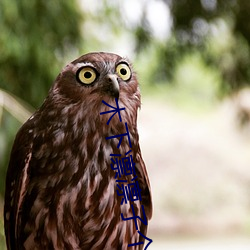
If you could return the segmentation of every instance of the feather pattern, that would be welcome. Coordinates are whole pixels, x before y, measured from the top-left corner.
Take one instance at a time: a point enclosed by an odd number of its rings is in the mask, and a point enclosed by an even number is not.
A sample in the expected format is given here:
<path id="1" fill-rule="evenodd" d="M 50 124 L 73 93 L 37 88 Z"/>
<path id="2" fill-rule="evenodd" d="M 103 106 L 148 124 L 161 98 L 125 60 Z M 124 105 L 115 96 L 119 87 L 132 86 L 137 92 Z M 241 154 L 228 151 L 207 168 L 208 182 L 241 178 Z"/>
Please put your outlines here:
<path id="1" fill-rule="evenodd" d="M 133 220 L 122 221 L 121 213 L 127 218 L 132 216 L 131 205 L 133 204 L 137 216 L 142 216 L 141 204 L 144 204 L 147 220 L 152 217 L 152 207 L 149 180 L 141 154 L 137 126 L 137 112 L 140 105 L 140 96 L 138 84 L 136 77 L 129 62 L 117 55 L 106 53 L 90 53 L 79 58 L 65 67 L 57 78 L 42 106 L 34 114 L 22 127 L 17 134 L 12 151 L 6 179 L 5 207 L 4 211 L 6 240 L 8 249 L 127 249 L 129 244 L 145 240 L 138 234 Z M 136 172 L 141 190 L 142 200 L 130 201 L 126 204 L 121 204 L 122 197 L 117 195 L 117 185 L 115 177 L 115 171 L 110 168 L 111 158 L 110 154 L 124 154 L 130 150 L 135 163 Z M 102 100 L 115 107 L 115 100 L 111 81 L 106 78 L 109 73 L 115 75 L 119 85 L 119 107 L 126 107 L 122 114 L 122 123 L 116 114 L 107 126 L 109 115 L 100 115 L 100 112 L 108 111 L 109 107 L 103 105 Z M 76 75 L 80 67 L 91 66 L 98 73 L 94 82 L 91 86 L 86 86 L 77 81 Z M 131 78 L 125 82 L 116 72 L 116 65 L 125 61 L 131 69 Z M 121 134 L 126 132 L 124 122 L 127 122 L 132 146 L 130 149 L 128 138 L 124 137 L 118 150 L 117 146 L 119 139 L 105 140 L 108 136 Z M 146 235 L 147 226 L 137 220 L 140 232 Z M 132 184 L 133 174 L 125 177 L 127 182 Z M 143 245 L 133 245 L 130 250 L 142 249 Z"/>

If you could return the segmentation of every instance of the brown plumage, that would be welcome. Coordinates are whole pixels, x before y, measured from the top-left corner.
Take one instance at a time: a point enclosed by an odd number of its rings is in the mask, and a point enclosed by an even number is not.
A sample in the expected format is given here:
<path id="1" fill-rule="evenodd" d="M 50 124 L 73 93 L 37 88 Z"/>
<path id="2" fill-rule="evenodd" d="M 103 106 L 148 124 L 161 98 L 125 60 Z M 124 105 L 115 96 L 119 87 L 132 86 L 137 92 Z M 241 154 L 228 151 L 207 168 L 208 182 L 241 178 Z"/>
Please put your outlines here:
<path id="1" fill-rule="evenodd" d="M 141 205 L 143 204 L 147 219 L 151 219 L 152 207 L 149 182 L 145 166 L 141 154 L 137 129 L 137 112 L 140 105 L 140 94 L 137 80 L 130 63 L 125 59 L 117 55 L 109 53 L 91 53 L 82 56 L 66 66 L 58 76 L 47 97 L 43 104 L 21 128 L 16 137 L 11 154 L 6 181 L 5 204 L 4 212 L 6 240 L 8 249 L 109 249 L 142 249 L 143 245 L 136 245 L 128 248 L 128 244 L 132 244 L 144 240 L 136 230 L 134 220 L 122 221 L 121 212 L 125 218 L 132 217 L 131 204 L 137 216 L 143 217 Z M 111 154 L 120 154 L 124 156 L 130 149 L 134 161 L 137 178 L 141 191 L 141 200 L 129 201 L 121 205 L 122 197 L 117 194 L 116 172 L 111 167 Z M 117 114 L 113 116 L 108 126 L 107 123 L 111 114 L 99 114 L 111 110 L 108 106 L 103 104 L 102 100 L 111 105 L 116 106 L 116 97 L 120 106 L 125 108 L 121 113 L 122 123 Z M 132 147 L 129 146 L 128 138 L 124 136 L 119 148 L 116 148 L 120 138 L 106 139 L 106 137 L 126 133 L 125 122 L 127 124 Z M 140 232 L 146 236 L 147 226 L 137 220 Z M 123 177 L 128 183 L 132 183 L 133 174 Z"/>

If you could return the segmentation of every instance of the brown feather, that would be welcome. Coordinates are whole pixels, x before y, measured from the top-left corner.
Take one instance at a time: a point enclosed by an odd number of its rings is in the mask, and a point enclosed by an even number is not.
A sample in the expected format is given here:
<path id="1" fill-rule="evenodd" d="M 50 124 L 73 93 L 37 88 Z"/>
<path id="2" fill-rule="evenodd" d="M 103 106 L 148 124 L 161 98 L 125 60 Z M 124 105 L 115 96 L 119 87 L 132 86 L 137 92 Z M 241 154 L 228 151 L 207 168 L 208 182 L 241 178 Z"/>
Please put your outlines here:
<path id="1" fill-rule="evenodd" d="M 57 78 L 41 108 L 23 125 L 16 137 L 13 147 L 6 180 L 5 207 L 5 229 L 7 249 L 127 249 L 129 244 L 145 240 L 137 233 L 134 220 L 122 221 L 121 212 L 127 218 L 132 216 L 131 203 L 135 208 L 136 215 L 142 216 L 141 206 L 143 203 L 148 220 L 152 215 L 152 206 L 149 180 L 141 154 L 137 129 L 137 112 L 140 105 L 140 94 L 137 80 L 134 72 L 129 80 L 124 81 L 117 74 L 115 69 L 118 63 L 126 62 L 132 70 L 131 64 L 125 59 L 115 54 L 103 53 L 90 53 L 77 59 L 65 67 Z M 118 139 L 105 140 L 108 136 L 121 134 L 126 132 L 124 123 L 127 122 L 132 145 L 132 155 L 136 165 L 136 171 L 142 194 L 142 201 L 134 201 L 121 205 L 121 197 L 116 194 L 116 188 L 115 171 L 110 168 L 111 158 L 110 154 L 124 154 L 130 150 L 128 139 L 124 137 L 119 150 L 117 147 Z M 99 114 L 110 109 L 102 103 L 102 99 L 112 106 L 116 105 L 111 82 L 106 79 L 108 74 L 116 75 L 119 86 L 119 107 L 126 107 L 125 111 L 121 111 L 122 122 L 119 121 L 118 115 L 114 116 L 109 125 L 106 124 L 110 116 Z M 87 66 L 95 69 L 98 74 L 94 83 L 89 86 L 85 86 L 78 81 L 76 75 L 80 67 Z M 147 227 L 138 220 L 140 232 L 146 235 Z M 125 177 L 128 183 L 132 182 L 133 175 Z M 129 249 L 142 249 L 143 245 L 137 245 Z"/>

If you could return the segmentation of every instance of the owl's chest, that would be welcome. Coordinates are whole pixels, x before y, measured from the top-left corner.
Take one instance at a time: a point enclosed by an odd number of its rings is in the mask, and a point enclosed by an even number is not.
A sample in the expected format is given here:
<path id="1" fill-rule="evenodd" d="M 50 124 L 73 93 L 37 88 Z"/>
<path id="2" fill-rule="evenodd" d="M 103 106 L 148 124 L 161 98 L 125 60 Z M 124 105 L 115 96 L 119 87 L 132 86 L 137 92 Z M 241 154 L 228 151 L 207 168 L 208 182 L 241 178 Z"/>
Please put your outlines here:
<path id="1" fill-rule="evenodd" d="M 119 138 L 107 139 L 104 134 L 99 134 L 95 132 L 91 133 L 81 133 L 77 136 L 71 131 L 57 129 L 49 132 L 50 136 L 45 137 L 43 132 L 34 138 L 32 157 L 30 164 L 29 177 L 30 175 L 30 188 L 32 189 L 36 186 L 38 190 L 50 190 L 51 196 L 56 192 L 68 192 L 76 189 L 79 193 L 78 198 L 86 199 L 89 197 L 101 198 L 106 189 L 111 195 L 121 184 L 129 184 L 135 176 L 134 165 L 131 149 L 125 139 L 123 142 L 122 140 L 118 148 Z M 43 189 L 38 188 L 43 186 Z"/>
<path id="2" fill-rule="evenodd" d="M 129 188 L 136 188 L 136 180 L 133 171 L 133 162 L 131 153 L 126 154 L 130 148 L 125 143 L 121 143 L 119 150 L 116 139 L 109 141 L 96 135 L 73 138 L 65 133 L 58 132 L 56 138 L 51 137 L 45 141 L 41 140 L 34 144 L 33 153 L 30 165 L 30 181 L 23 209 L 31 213 L 23 214 L 25 235 L 32 235 L 31 236 L 43 234 L 46 238 L 50 239 L 52 234 L 57 230 L 62 235 L 67 238 L 71 237 L 76 243 L 89 241 L 86 246 L 95 244 L 91 240 L 95 234 L 97 238 L 106 230 L 110 230 L 110 241 L 116 239 L 117 234 L 127 234 L 125 228 L 132 228 L 132 222 L 126 222 L 121 220 L 121 212 L 126 218 L 131 216 L 130 202 L 128 199 Z M 49 223 L 50 231 L 43 231 L 43 224 Z M 106 245 L 113 244 L 112 242 L 107 242 Z M 61 143 L 63 140 L 65 144 Z"/>

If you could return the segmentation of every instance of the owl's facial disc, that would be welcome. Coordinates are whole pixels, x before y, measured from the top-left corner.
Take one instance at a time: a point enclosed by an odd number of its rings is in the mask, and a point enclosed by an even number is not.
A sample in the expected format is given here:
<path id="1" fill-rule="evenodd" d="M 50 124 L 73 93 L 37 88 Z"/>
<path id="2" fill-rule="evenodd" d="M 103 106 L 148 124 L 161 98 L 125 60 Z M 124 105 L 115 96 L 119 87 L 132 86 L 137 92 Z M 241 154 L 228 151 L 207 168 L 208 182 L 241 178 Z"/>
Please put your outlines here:
<path id="1" fill-rule="evenodd" d="M 107 80 L 110 85 L 110 89 L 109 90 L 112 96 L 113 96 L 118 99 L 119 97 L 119 93 L 120 89 L 118 81 L 117 75 L 113 74 L 108 74 L 107 76 Z"/>

